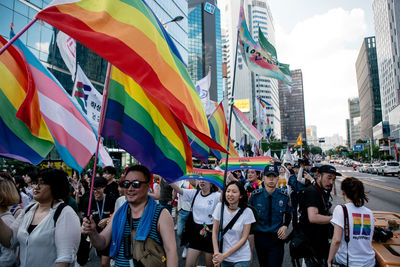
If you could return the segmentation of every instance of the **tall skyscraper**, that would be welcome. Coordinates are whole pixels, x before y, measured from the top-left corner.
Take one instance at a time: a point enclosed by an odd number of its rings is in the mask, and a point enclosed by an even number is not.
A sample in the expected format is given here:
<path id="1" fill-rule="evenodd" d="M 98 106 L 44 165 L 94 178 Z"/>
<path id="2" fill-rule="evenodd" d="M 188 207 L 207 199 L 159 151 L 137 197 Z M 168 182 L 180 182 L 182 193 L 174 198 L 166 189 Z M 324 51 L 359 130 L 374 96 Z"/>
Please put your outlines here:
<path id="1" fill-rule="evenodd" d="M 346 119 L 346 146 L 349 147 L 350 147 L 351 141 L 350 126 L 350 119 Z"/>
<path id="2" fill-rule="evenodd" d="M 378 63 L 377 65 L 376 50 L 375 37 L 366 37 L 363 42 L 356 62 L 356 69 L 359 99 L 360 103 L 361 127 L 361 135 L 373 139 L 373 127 L 381 121 L 382 121 L 382 116 L 380 92 L 379 84 Z"/>
<path id="3" fill-rule="evenodd" d="M 400 104 L 400 59 L 399 55 L 400 51 L 400 1 L 396 0 L 374 0 L 373 5 L 374 18 L 376 38 L 377 60 L 378 60 L 380 89 L 383 121 L 389 121 L 389 114 L 394 108 Z"/>
<path id="4" fill-rule="evenodd" d="M 303 80 L 302 71 L 299 69 L 291 71 L 292 81 L 292 87 L 291 92 L 287 90 L 286 86 L 280 84 L 279 89 L 279 102 L 281 119 L 281 125 L 282 141 L 286 141 L 290 145 L 295 144 L 299 134 L 302 134 L 303 141 L 307 141 L 304 104 Z"/>
<path id="5" fill-rule="evenodd" d="M 223 82 L 222 51 L 221 24 L 220 10 L 216 5 L 216 0 L 189 0 L 189 13 L 188 17 L 189 29 L 189 48 L 188 67 L 189 73 L 193 81 L 195 82 L 203 78 L 208 72 L 209 68 L 211 68 L 211 84 L 209 92 L 210 99 L 217 102 L 221 101 L 223 98 Z"/>
<path id="6" fill-rule="evenodd" d="M 360 110 L 360 106 L 359 99 L 357 98 L 351 98 L 353 99 L 348 99 L 349 112 L 350 120 L 350 145 L 352 146 L 357 143 L 356 142 L 356 141 L 365 137 L 361 136 L 361 123 Z"/>

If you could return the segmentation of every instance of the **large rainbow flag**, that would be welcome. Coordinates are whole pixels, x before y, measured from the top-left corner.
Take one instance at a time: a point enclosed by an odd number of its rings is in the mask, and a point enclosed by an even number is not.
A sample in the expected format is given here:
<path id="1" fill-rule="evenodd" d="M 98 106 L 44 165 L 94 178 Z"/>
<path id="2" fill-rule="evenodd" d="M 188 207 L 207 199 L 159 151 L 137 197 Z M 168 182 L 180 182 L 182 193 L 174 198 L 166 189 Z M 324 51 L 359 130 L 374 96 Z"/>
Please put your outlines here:
<path id="1" fill-rule="evenodd" d="M 217 107 L 212 115 L 210 116 L 209 121 L 210 132 L 213 139 L 217 142 L 223 147 L 227 148 L 228 134 L 228 126 L 227 124 L 223 106 L 221 102 Z M 212 152 L 218 160 L 226 157 L 226 153 L 221 152 L 214 149 L 211 149 Z M 231 141 L 229 148 L 229 152 L 230 156 L 234 157 L 238 157 L 238 154 Z"/>
<path id="2" fill-rule="evenodd" d="M 108 101 L 103 130 L 103 136 L 114 139 L 118 142 L 119 146 L 123 148 L 137 159 L 153 173 L 160 175 L 170 183 L 176 181 L 176 179 L 192 169 L 192 156 L 190 147 L 186 133 L 183 125 L 166 106 L 155 98 L 148 94 L 130 77 L 126 75 L 113 66 L 111 76 Z"/>
<path id="3" fill-rule="evenodd" d="M 84 169 L 95 152 L 97 144 L 97 139 L 95 134 L 88 122 L 73 103 L 70 95 L 64 89 L 60 83 L 20 40 L 16 39 L 14 45 L 25 58 L 37 89 L 40 105 L 40 111 L 47 126 L 53 138 L 58 152 L 65 163 L 70 167 L 80 172 Z M 11 32 L 11 38 L 15 34 Z M 105 158 L 102 162 L 106 162 Z"/>
<path id="4" fill-rule="evenodd" d="M 32 75 L 28 68 L 25 60 L 13 46 L 10 46 L 0 57 L 0 152 L 1 156 L 13 158 L 25 162 L 35 164 L 39 164 L 47 155 L 54 146 L 54 142 L 37 106 L 39 101 L 35 100 L 29 102 L 25 100 L 27 96 L 31 99 L 37 98 L 36 88 L 32 79 Z M 21 120 L 17 118 L 17 112 L 25 101 L 26 105 L 23 115 L 27 118 L 34 118 L 35 122 L 27 125 Z M 0 36 L 0 48 L 8 42 L 4 38 Z"/>
<path id="5" fill-rule="evenodd" d="M 250 122 L 247 118 L 237 107 L 233 105 L 232 107 L 233 109 L 233 113 L 235 117 L 244 130 L 255 139 L 259 141 L 260 140 L 262 139 L 262 135 Z"/>
<path id="6" fill-rule="evenodd" d="M 224 172 L 222 171 L 206 169 L 193 168 L 193 170 L 178 178 L 178 181 L 183 180 L 190 179 L 203 180 L 211 183 L 223 190 Z"/>
<path id="7" fill-rule="evenodd" d="M 210 147 L 226 152 L 226 149 L 217 144 L 210 136 L 207 119 L 197 92 L 184 64 L 173 42 L 155 15 L 143 0 L 128 0 L 124 1 L 114 0 L 55 0 L 47 7 L 37 14 L 36 18 L 44 21 L 67 34 L 98 54 L 129 76 L 149 94 L 167 106 L 177 118 L 183 122 L 194 134 Z"/>
<path id="8" fill-rule="evenodd" d="M 259 171 L 263 171 L 265 167 L 266 166 L 271 164 L 271 157 L 266 156 L 264 157 L 247 157 L 233 158 L 229 158 L 228 163 L 228 167 L 227 171 L 244 170 L 252 169 L 255 170 Z M 223 159 L 222 158 L 220 167 L 225 170 L 226 163 L 225 159 Z"/>

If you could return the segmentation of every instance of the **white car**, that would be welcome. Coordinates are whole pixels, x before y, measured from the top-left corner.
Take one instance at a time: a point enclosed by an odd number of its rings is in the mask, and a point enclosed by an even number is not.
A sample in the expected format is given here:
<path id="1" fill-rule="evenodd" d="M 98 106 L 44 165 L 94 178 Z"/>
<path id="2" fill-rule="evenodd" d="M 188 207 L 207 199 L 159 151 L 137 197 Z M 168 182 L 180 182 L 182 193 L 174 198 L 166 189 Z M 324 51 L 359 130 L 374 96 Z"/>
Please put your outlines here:
<path id="1" fill-rule="evenodd" d="M 395 175 L 396 175 L 400 174 L 400 166 L 398 162 L 392 161 L 390 162 L 385 162 L 381 163 L 381 164 L 378 168 L 378 174 L 380 174 L 384 176 L 388 174 Z"/>
<path id="2" fill-rule="evenodd" d="M 381 165 L 379 164 L 372 164 L 368 169 L 368 173 L 377 174 L 378 172 L 378 170 Z"/>

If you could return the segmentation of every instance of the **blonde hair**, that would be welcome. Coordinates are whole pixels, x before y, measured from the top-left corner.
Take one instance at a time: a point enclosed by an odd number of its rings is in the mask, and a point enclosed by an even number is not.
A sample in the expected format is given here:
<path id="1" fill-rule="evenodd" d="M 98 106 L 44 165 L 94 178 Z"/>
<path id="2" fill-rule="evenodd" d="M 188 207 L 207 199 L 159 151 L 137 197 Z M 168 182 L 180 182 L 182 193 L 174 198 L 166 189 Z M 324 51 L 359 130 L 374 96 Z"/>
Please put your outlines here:
<path id="1" fill-rule="evenodd" d="M 12 181 L 0 179 L 0 207 L 5 208 L 12 206 L 19 203 L 20 201 L 20 197 L 15 185 Z"/>

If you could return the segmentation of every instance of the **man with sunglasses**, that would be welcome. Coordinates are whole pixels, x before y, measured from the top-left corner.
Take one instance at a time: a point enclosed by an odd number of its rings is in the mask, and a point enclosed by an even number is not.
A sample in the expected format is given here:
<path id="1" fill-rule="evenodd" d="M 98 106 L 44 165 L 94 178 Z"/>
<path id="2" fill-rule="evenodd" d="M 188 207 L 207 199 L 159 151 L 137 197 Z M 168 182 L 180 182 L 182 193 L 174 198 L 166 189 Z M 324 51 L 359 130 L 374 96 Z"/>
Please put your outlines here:
<path id="1" fill-rule="evenodd" d="M 166 262 L 166 266 L 178 266 L 178 261 L 175 238 L 174 226 L 172 218 L 168 211 L 159 207 L 151 197 L 148 196 L 150 176 L 149 170 L 145 167 L 141 165 L 136 165 L 129 168 L 126 172 L 126 176 L 122 185 L 127 201 L 115 212 L 112 220 L 101 233 L 97 232 L 93 218 L 85 218 L 82 225 L 82 233 L 89 234 L 90 241 L 95 248 L 100 249 L 104 249 L 111 243 L 110 256 L 114 258 L 116 267 L 127 266 L 132 266 L 135 262 L 135 266 L 146 265 L 138 262 L 133 257 L 133 252 L 135 250 L 135 243 L 142 241 L 147 242 L 147 239 L 151 239 L 165 250 L 165 256 L 162 260 Z M 133 242 L 133 251 L 129 245 Z M 133 229 L 136 234 L 131 234 Z"/>

